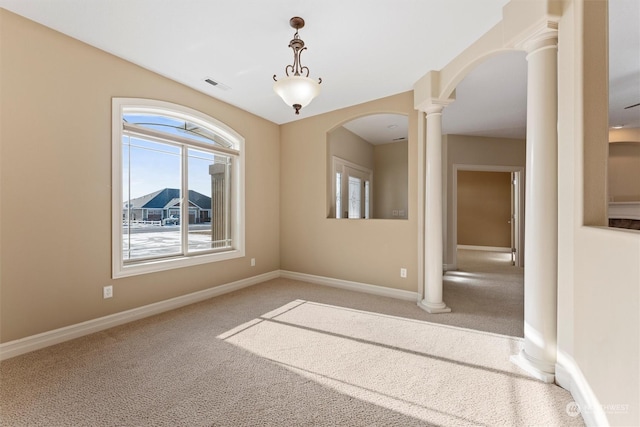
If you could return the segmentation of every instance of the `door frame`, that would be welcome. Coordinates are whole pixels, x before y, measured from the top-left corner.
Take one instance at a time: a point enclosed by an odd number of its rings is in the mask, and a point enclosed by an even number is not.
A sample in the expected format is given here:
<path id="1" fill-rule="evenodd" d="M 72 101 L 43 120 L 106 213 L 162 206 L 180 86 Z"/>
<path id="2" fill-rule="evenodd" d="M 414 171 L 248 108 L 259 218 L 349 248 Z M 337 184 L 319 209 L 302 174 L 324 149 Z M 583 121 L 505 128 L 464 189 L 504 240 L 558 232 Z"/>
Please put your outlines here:
<path id="1" fill-rule="evenodd" d="M 373 217 L 373 171 L 365 167 L 336 156 L 332 156 L 332 196 L 331 209 L 332 217 L 336 218 L 337 214 L 336 207 L 336 173 L 340 172 L 345 176 L 346 169 L 349 168 L 358 172 L 367 177 L 369 185 L 369 192 L 368 203 L 369 219 Z M 344 199 L 348 194 L 348 180 L 342 180 L 341 192 Z M 365 203 L 364 196 L 362 202 Z M 364 204 L 361 209 L 365 209 Z M 340 219 L 343 219 L 342 214 Z"/>
<path id="2" fill-rule="evenodd" d="M 513 249 L 515 249 L 515 265 L 519 267 L 524 267 L 524 219 L 523 215 L 524 211 L 524 174 L 525 168 L 521 166 L 476 165 L 460 164 L 453 164 L 452 191 L 452 212 L 451 216 L 452 224 L 452 237 L 451 241 L 456 249 L 453 252 L 453 268 L 457 270 L 457 193 L 458 189 L 457 178 L 458 171 L 502 172 L 511 172 L 515 178 L 512 183 L 514 196 L 511 203 L 512 207 L 514 225 L 512 227 L 512 233 Z"/>

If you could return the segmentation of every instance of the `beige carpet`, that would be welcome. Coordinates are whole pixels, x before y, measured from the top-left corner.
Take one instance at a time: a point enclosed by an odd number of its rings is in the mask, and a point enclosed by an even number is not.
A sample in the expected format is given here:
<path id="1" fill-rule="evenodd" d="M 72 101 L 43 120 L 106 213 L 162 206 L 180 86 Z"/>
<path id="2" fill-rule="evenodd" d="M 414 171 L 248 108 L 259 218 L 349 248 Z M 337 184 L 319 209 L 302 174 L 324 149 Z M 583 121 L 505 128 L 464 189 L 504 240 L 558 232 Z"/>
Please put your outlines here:
<path id="1" fill-rule="evenodd" d="M 518 337 L 524 337 L 524 303 L 523 268 L 511 266 L 510 253 L 505 253 L 469 250 L 458 250 L 458 270 L 446 272 L 444 278 L 443 299 L 452 310 L 451 314 L 438 315 L 430 321 Z"/>
<path id="2" fill-rule="evenodd" d="M 560 387 L 535 381 L 509 362 L 509 356 L 519 351 L 520 339 L 426 322 L 433 318 L 412 303 L 281 279 L 277 279 L 194 305 L 4 361 L 0 365 L 0 426 L 343 426 L 582 425 L 582 419 L 568 416 L 565 407 L 572 402 L 571 395 Z"/>

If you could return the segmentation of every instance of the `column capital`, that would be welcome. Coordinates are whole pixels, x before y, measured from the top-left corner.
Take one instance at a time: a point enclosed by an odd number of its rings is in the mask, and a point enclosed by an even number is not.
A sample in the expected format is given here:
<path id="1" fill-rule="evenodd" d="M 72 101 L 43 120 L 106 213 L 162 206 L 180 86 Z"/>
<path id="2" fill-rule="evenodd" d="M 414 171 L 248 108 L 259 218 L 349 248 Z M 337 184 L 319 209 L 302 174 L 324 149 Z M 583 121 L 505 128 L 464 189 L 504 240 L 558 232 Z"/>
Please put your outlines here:
<path id="1" fill-rule="evenodd" d="M 537 27 L 515 46 L 525 51 L 530 55 L 541 49 L 550 48 L 556 48 L 558 43 L 558 23 L 555 21 L 545 20 L 538 25 Z"/>
<path id="2" fill-rule="evenodd" d="M 442 113 L 443 109 L 454 101 L 454 99 L 440 99 L 430 98 L 420 105 L 418 107 L 419 111 L 423 112 L 427 116 L 434 114 Z"/>

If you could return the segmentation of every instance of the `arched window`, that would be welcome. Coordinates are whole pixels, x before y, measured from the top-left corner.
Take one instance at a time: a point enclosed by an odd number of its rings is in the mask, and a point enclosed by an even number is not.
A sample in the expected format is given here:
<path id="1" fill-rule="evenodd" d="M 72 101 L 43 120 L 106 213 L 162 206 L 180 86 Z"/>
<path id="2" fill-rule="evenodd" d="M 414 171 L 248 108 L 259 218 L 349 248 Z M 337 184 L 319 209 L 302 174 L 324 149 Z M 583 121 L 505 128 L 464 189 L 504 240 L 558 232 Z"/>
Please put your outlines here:
<path id="1" fill-rule="evenodd" d="M 244 256 L 244 175 L 243 138 L 221 122 L 189 108 L 160 101 L 125 98 L 113 98 L 113 213 L 113 277 L 120 277 L 222 260 Z"/>

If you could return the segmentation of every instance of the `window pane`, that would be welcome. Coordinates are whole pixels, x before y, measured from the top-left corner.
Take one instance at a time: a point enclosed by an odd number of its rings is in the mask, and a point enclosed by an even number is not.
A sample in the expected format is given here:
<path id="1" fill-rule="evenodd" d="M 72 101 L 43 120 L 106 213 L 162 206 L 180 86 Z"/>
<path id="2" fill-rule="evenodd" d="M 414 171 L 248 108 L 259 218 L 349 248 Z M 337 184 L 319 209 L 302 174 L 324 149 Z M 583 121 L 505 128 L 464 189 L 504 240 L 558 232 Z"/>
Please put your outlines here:
<path id="1" fill-rule="evenodd" d="M 349 218 L 361 218 L 361 179 L 351 176 L 350 175 L 348 181 L 349 191 L 348 195 L 349 199 Z"/>
<path id="2" fill-rule="evenodd" d="M 124 120 L 125 122 L 166 133 L 172 135 L 176 135 L 197 141 L 204 142 L 227 148 L 232 147 L 232 143 L 218 134 L 209 129 L 192 122 L 177 118 L 163 115 L 150 114 L 124 114 Z"/>
<path id="3" fill-rule="evenodd" d="M 370 185 L 369 181 L 365 181 L 364 189 L 365 195 L 364 193 L 365 200 L 364 205 L 365 203 L 365 218 L 368 219 L 370 218 Z"/>
<path id="4" fill-rule="evenodd" d="M 113 135 L 114 161 L 112 178 L 113 278 L 123 277 L 231 259 L 244 256 L 244 205 L 243 138 L 232 129 L 212 118 L 187 107 L 160 101 L 129 98 L 113 98 L 113 125 L 120 128 Z"/>
<path id="5" fill-rule="evenodd" d="M 229 157 L 199 150 L 189 149 L 188 154 L 189 207 L 188 250 L 194 252 L 219 248 L 226 248 L 231 247 L 229 205 L 230 207 L 230 161 Z"/>
<path id="6" fill-rule="evenodd" d="M 342 218 L 342 201 L 341 203 L 342 195 L 341 189 L 342 187 L 342 175 L 339 171 L 336 174 L 336 218 Z"/>
<path id="7" fill-rule="evenodd" d="M 181 253 L 179 218 L 180 214 L 180 149 L 171 145 L 158 143 L 132 137 L 124 136 L 123 144 L 123 261 L 129 261 L 152 257 L 160 257 L 177 255 Z"/>

